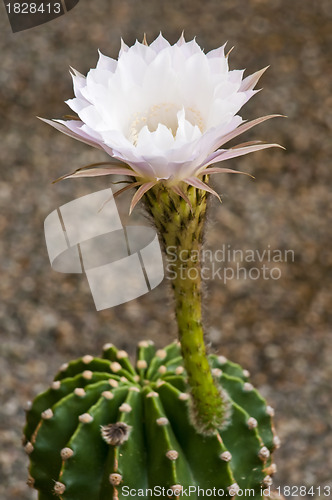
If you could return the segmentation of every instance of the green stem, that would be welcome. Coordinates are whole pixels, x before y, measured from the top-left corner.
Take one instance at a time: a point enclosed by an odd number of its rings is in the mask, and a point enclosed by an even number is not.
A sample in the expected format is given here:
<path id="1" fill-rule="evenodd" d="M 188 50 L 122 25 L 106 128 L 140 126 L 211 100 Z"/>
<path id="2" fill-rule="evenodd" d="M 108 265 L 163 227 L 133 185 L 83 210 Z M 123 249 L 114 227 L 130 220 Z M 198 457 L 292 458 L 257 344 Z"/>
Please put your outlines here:
<path id="1" fill-rule="evenodd" d="M 164 186 L 158 186 L 146 193 L 145 202 L 148 211 L 152 217 L 159 233 L 167 258 L 168 276 L 171 281 L 174 294 L 176 315 L 185 368 L 187 372 L 192 396 L 192 413 L 193 421 L 198 431 L 208 435 L 221 428 L 225 420 L 227 412 L 227 405 L 222 392 L 213 378 L 207 357 L 202 324 L 202 310 L 201 273 L 200 258 L 203 240 L 203 233 L 206 208 L 206 192 L 192 187 L 184 188 L 191 203 L 191 207 L 181 198 L 171 190 Z"/>

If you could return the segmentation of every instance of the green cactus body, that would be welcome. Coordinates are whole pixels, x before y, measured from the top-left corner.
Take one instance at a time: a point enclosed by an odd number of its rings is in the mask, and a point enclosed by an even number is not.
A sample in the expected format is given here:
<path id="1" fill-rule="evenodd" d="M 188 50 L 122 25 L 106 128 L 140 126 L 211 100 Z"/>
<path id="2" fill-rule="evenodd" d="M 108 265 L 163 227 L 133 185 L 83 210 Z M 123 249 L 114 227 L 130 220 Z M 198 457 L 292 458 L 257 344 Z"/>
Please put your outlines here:
<path id="1" fill-rule="evenodd" d="M 39 491 L 39 500 L 53 500 L 55 495 L 64 500 L 109 500 L 129 498 L 156 498 L 163 487 L 165 499 L 174 490 L 174 499 L 180 488 L 191 490 L 190 498 L 194 500 L 199 498 L 196 488 L 215 490 L 211 496 L 217 498 L 218 490 L 223 490 L 224 498 L 235 496 L 237 488 L 252 491 L 250 498 L 262 498 L 261 487 L 269 485 L 275 468 L 270 456 L 277 444 L 272 422 L 272 410 L 252 386 L 240 366 L 213 355 L 208 358 L 214 378 L 227 394 L 229 399 L 230 415 L 228 424 L 213 435 L 204 436 L 197 433 L 190 420 L 190 396 L 188 392 L 187 377 L 179 344 L 174 342 L 164 349 L 156 351 L 152 343 L 144 341 L 139 344 L 135 369 L 131 364 L 126 353 L 106 344 L 102 359 L 85 356 L 62 367 L 50 389 L 37 397 L 28 411 L 24 442 L 31 461 L 29 483 Z"/>

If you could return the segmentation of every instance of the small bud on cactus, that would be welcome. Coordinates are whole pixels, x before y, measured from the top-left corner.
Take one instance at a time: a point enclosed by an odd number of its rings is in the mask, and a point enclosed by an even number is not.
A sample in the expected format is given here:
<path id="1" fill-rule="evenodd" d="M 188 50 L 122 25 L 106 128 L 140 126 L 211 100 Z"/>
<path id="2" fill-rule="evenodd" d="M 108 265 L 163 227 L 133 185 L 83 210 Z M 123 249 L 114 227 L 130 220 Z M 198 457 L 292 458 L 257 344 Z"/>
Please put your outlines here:
<path id="1" fill-rule="evenodd" d="M 247 378 L 240 366 L 213 355 L 209 355 L 209 362 L 221 391 L 227 393 L 230 409 L 227 425 L 212 435 L 201 435 L 195 429 L 190 418 L 191 400 L 179 344 L 174 343 L 156 353 L 152 343 L 140 342 L 135 370 L 128 357 L 111 345 L 105 347 L 102 358 L 84 357 L 70 363 L 58 373 L 50 389 L 36 398 L 27 414 L 24 445 L 30 459 L 29 484 L 39 491 L 39 500 L 54 500 L 55 496 L 63 500 L 79 500 L 124 499 L 123 486 L 142 490 L 159 486 L 178 491 L 193 486 L 223 489 L 225 498 L 232 498 L 239 489 L 253 488 L 255 492 L 254 500 L 262 497 L 261 488 L 271 484 L 271 476 L 275 469 L 271 456 L 276 445 L 270 409 L 255 389 L 246 390 Z M 87 361 L 90 375 L 86 376 Z M 161 365 L 167 369 L 160 371 Z"/>

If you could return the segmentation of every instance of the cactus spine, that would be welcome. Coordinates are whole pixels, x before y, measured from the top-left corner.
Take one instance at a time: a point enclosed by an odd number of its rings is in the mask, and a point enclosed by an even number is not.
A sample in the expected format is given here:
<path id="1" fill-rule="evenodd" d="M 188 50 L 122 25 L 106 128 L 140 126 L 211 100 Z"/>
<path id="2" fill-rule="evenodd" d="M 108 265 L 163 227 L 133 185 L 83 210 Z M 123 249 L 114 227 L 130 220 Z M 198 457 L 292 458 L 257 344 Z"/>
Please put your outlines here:
<path id="1" fill-rule="evenodd" d="M 152 343 L 143 341 L 138 346 L 136 367 L 133 367 L 124 351 L 119 351 L 112 345 L 105 345 L 102 359 L 86 356 L 63 366 L 48 391 L 38 396 L 27 413 L 24 443 L 31 462 L 29 484 L 39 490 L 39 500 L 53 500 L 55 495 L 62 500 L 105 500 L 126 498 L 130 489 L 145 491 L 149 488 L 164 488 L 168 495 L 174 490 L 174 499 L 181 488 L 197 487 L 223 490 L 225 499 L 233 497 L 239 489 L 252 491 L 250 498 L 262 498 L 262 487 L 270 485 L 275 466 L 270 455 L 279 443 L 273 429 L 272 410 L 248 381 L 247 374 L 240 366 L 213 355 L 209 356 L 209 362 L 214 376 L 228 393 L 231 417 L 227 426 L 208 436 L 198 434 L 189 419 L 187 375 L 178 342 L 156 352 Z M 149 496 L 144 493 L 142 498 L 155 498 L 154 492 Z M 191 498 L 195 500 L 200 496 L 192 491 Z"/>

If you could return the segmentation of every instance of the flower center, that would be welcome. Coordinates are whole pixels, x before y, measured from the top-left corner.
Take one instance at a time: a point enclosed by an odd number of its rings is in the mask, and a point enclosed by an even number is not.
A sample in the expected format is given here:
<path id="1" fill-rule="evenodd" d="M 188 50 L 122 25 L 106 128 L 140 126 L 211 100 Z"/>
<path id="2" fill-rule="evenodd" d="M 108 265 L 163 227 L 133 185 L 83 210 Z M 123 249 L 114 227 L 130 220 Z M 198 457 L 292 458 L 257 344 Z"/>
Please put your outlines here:
<path id="1" fill-rule="evenodd" d="M 175 139 L 179 124 L 178 117 L 178 113 L 181 109 L 181 106 L 167 102 L 165 103 L 155 104 L 148 109 L 147 112 L 136 112 L 129 127 L 129 140 L 136 146 L 138 141 L 138 137 L 141 130 L 145 125 L 151 133 L 157 130 L 159 123 L 167 127 Z M 201 113 L 196 109 L 192 107 L 185 108 L 185 119 L 190 122 L 193 126 L 197 126 L 203 133 L 204 123 Z"/>

